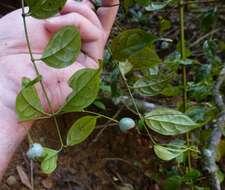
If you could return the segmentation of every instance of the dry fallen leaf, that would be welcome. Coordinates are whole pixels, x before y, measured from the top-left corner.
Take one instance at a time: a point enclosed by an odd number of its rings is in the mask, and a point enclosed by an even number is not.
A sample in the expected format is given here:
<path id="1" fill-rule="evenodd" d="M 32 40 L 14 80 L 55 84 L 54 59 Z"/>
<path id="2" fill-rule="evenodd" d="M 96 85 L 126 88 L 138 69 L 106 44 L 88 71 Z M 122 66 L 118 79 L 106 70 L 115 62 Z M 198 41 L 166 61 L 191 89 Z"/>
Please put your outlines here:
<path id="1" fill-rule="evenodd" d="M 22 167 L 22 166 L 19 165 L 18 164 L 16 168 L 19 175 L 20 179 L 22 183 L 22 184 L 29 188 L 31 190 L 33 190 L 32 186 L 29 179 L 27 175 Z"/>

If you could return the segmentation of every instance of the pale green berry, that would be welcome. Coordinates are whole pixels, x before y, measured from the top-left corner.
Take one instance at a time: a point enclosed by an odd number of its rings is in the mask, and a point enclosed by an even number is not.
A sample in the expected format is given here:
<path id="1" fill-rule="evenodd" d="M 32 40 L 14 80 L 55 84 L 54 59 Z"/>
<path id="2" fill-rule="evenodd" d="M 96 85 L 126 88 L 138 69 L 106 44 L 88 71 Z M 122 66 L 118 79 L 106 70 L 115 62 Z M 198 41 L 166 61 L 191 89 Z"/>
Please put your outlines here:
<path id="1" fill-rule="evenodd" d="M 29 159 L 33 160 L 37 158 L 41 157 L 44 151 L 44 149 L 41 144 L 37 143 L 34 143 L 29 149 L 27 152 L 27 155 Z"/>
<path id="2" fill-rule="evenodd" d="M 212 151 L 208 149 L 204 149 L 203 151 L 203 155 L 207 157 L 211 157 L 213 155 Z"/>
<path id="3" fill-rule="evenodd" d="M 135 127 L 135 121 L 133 119 L 126 117 L 124 118 L 122 118 L 119 122 L 119 127 L 122 132 L 126 132 L 131 129 Z"/>

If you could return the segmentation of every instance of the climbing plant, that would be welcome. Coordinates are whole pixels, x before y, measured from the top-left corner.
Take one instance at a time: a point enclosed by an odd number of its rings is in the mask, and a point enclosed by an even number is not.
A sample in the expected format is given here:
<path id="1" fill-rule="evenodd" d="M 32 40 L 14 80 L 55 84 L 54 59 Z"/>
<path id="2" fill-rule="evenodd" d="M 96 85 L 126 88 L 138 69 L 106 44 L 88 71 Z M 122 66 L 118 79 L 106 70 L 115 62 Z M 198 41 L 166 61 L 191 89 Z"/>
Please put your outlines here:
<path id="1" fill-rule="evenodd" d="M 171 9 L 179 12 L 179 38 L 173 48 L 173 40 L 166 37 L 165 31 L 172 27 L 172 22 L 162 17 L 158 20 L 160 27 L 158 34 L 150 32 L 151 26 L 133 28 L 120 31 L 112 40 L 106 50 L 104 60 L 100 61 L 98 69 L 83 69 L 74 73 L 67 83 L 72 90 L 65 103 L 56 113 L 52 108 L 52 104 L 47 94 L 43 81 L 43 77 L 36 64 L 37 59 L 33 55 L 28 32 L 26 18 L 30 16 L 39 19 L 45 19 L 55 15 L 64 7 L 66 0 L 22 0 L 22 14 L 26 39 L 31 61 L 36 72 L 36 78 L 30 79 L 24 76 L 20 93 L 17 95 L 16 110 L 20 121 L 39 120 L 49 118 L 53 118 L 60 141 L 60 146 L 57 150 L 32 142 L 27 154 L 29 158 L 40 161 L 42 172 L 49 174 L 56 170 L 59 153 L 65 148 L 79 144 L 86 140 L 94 130 L 97 122 L 100 118 L 104 118 L 117 124 L 122 132 L 127 132 L 136 126 L 137 134 L 146 134 L 152 144 L 156 156 L 163 161 L 176 161 L 179 172 L 169 176 L 166 180 L 164 189 L 180 189 L 183 183 L 192 189 L 209 189 L 198 185 L 198 181 L 202 174 L 193 164 L 193 160 L 201 158 L 203 161 L 204 169 L 210 177 L 211 181 L 210 185 L 214 189 L 219 189 L 224 177 L 216 161 L 218 161 L 218 148 L 221 142 L 220 140 L 223 134 L 225 117 L 224 113 L 225 107 L 221 92 L 225 78 L 223 61 L 218 55 L 218 44 L 211 34 L 204 42 L 202 48 L 203 56 L 207 63 L 203 64 L 196 60 L 185 36 L 185 6 L 213 3 L 217 1 L 187 2 L 183 0 L 152 1 L 146 0 L 123 0 L 121 8 L 124 14 L 117 19 L 122 19 L 130 13 L 134 22 L 145 22 L 147 17 L 153 13 Z M 61 69 L 76 63 L 77 57 L 81 50 L 81 39 L 78 29 L 73 26 L 66 26 L 54 34 L 45 49 L 40 60 L 48 66 L 57 69 Z M 115 104 L 122 103 L 134 114 L 134 119 L 126 117 L 118 120 L 96 112 L 88 111 L 88 107 L 94 103 L 98 107 L 104 110 L 104 104 L 100 101 L 96 101 L 100 92 L 105 92 L 108 80 L 110 80 L 110 98 Z M 82 112 L 87 114 L 79 119 L 72 125 L 67 134 L 66 142 L 64 142 L 57 119 L 57 115 L 70 112 Z M 155 97 L 166 98 L 182 97 L 182 101 L 176 101 L 176 105 L 157 104 L 147 109 L 142 105 L 149 104 L 148 100 Z M 206 31 L 213 27 L 217 17 L 216 9 L 209 14 L 202 15 L 201 30 Z M 45 112 L 35 87 L 39 83 L 45 96 L 50 112 Z M 172 136 L 173 140 L 167 143 L 161 143 L 154 137 L 155 133 L 164 136 Z M 113 70 L 107 79 L 99 80 L 106 66 Z M 201 133 L 207 132 L 207 141 L 200 142 L 192 139 L 202 138 Z M 161 57 L 160 51 L 168 50 L 170 47 L 174 50 Z M 103 6 L 100 1 L 93 2 L 97 8 Z M 29 12 L 25 12 L 25 2 L 29 8 Z M 213 22 L 205 24 L 209 20 Z"/>

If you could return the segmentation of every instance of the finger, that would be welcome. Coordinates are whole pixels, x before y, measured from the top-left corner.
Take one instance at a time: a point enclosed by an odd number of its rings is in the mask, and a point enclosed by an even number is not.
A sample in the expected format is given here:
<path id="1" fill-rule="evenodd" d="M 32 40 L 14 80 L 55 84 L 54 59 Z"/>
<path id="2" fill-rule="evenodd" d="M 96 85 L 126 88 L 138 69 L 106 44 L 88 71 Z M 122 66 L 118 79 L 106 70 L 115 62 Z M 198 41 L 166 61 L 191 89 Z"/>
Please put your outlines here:
<path id="1" fill-rule="evenodd" d="M 72 12 L 76 12 L 85 17 L 89 20 L 94 24 L 100 28 L 101 27 L 101 23 L 98 18 L 94 11 L 92 9 L 89 4 L 81 2 L 77 2 L 72 0 L 68 0 L 66 4 L 61 12 L 63 14 L 67 14 Z"/>
<path id="2" fill-rule="evenodd" d="M 99 29 L 92 23 L 86 18 L 81 15 L 77 13 L 73 12 L 65 15 L 62 15 L 48 19 L 45 22 L 45 26 L 48 31 L 52 33 L 54 33 L 56 32 L 63 27 L 70 25 L 77 27 L 80 33 L 81 37 L 83 41 L 93 41 L 98 40 L 99 37 L 101 33 L 100 29 Z"/>
<path id="3" fill-rule="evenodd" d="M 100 7 L 97 11 L 97 13 L 101 22 L 103 27 L 108 34 L 110 32 L 115 19 L 118 11 L 119 5 L 119 0 L 102 0 L 102 7 Z"/>

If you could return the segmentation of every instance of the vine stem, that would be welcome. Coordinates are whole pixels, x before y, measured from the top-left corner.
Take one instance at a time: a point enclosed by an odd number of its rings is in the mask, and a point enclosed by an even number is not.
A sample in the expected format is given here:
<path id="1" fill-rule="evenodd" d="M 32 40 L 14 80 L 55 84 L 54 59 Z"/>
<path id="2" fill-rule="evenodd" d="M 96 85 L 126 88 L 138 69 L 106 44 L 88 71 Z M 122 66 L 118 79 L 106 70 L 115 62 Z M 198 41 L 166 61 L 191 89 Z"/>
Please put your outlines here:
<path id="1" fill-rule="evenodd" d="M 130 88 L 127 82 L 127 80 L 125 76 L 121 71 L 119 68 L 120 73 L 125 84 L 127 88 L 133 104 L 136 111 L 139 117 L 142 121 L 144 121 L 144 117 L 143 116 L 140 112 L 137 105 L 135 100 L 133 96 Z M 144 127 L 147 132 L 148 135 L 150 139 L 153 144 L 157 144 L 154 139 L 149 132 L 147 127 L 144 122 Z M 139 131 L 138 131 L 139 133 L 141 132 Z"/>
<path id="2" fill-rule="evenodd" d="M 25 12 L 25 5 L 24 0 L 21 0 L 22 4 L 22 15 L 24 28 L 26 41 L 27 41 L 27 45 L 30 57 L 37 76 L 40 76 L 40 73 L 37 67 L 36 63 L 36 59 L 34 58 L 30 42 L 27 26 L 26 19 L 27 14 Z M 59 138 L 61 144 L 60 151 L 64 146 L 64 145 L 61 134 L 59 127 L 58 122 L 53 110 L 52 105 L 48 96 L 47 92 L 45 88 L 42 79 L 40 82 L 41 87 L 47 102 L 49 108 L 53 118 L 53 120 L 55 124 Z"/>
<path id="3" fill-rule="evenodd" d="M 30 163 L 30 177 L 31 185 L 31 189 L 34 190 L 34 180 L 33 165 L 33 160 L 31 160 Z M 30 132 L 28 131 L 27 137 L 28 137 L 29 147 L 30 149 L 33 143 L 34 143 Z"/>
<path id="4" fill-rule="evenodd" d="M 182 6 L 181 5 L 179 9 L 180 11 L 180 30 L 181 48 L 181 58 L 184 60 L 186 58 L 185 51 L 185 40 L 184 17 L 184 7 Z M 186 66 L 184 65 L 182 65 L 182 69 L 183 85 L 183 112 L 186 112 L 187 108 L 188 97 L 187 96 L 187 73 Z M 188 153 L 188 171 L 190 171 L 192 167 L 191 158 L 191 154 L 189 150 Z M 186 135 L 186 141 L 188 148 L 190 145 L 190 135 L 188 132 Z M 183 0 L 179 0 L 179 4 L 182 5 L 184 4 L 184 2 Z"/>
<path id="5" fill-rule="evenodd" d="M 90 111 L 83 111 L 83 113 L 87 113 L 99 116 L 100 117 L 106 118 L 107 119 L 116 123 L 119 123 L 119 121 L 109 117 L 105 115 L 94 112 Z"/>

